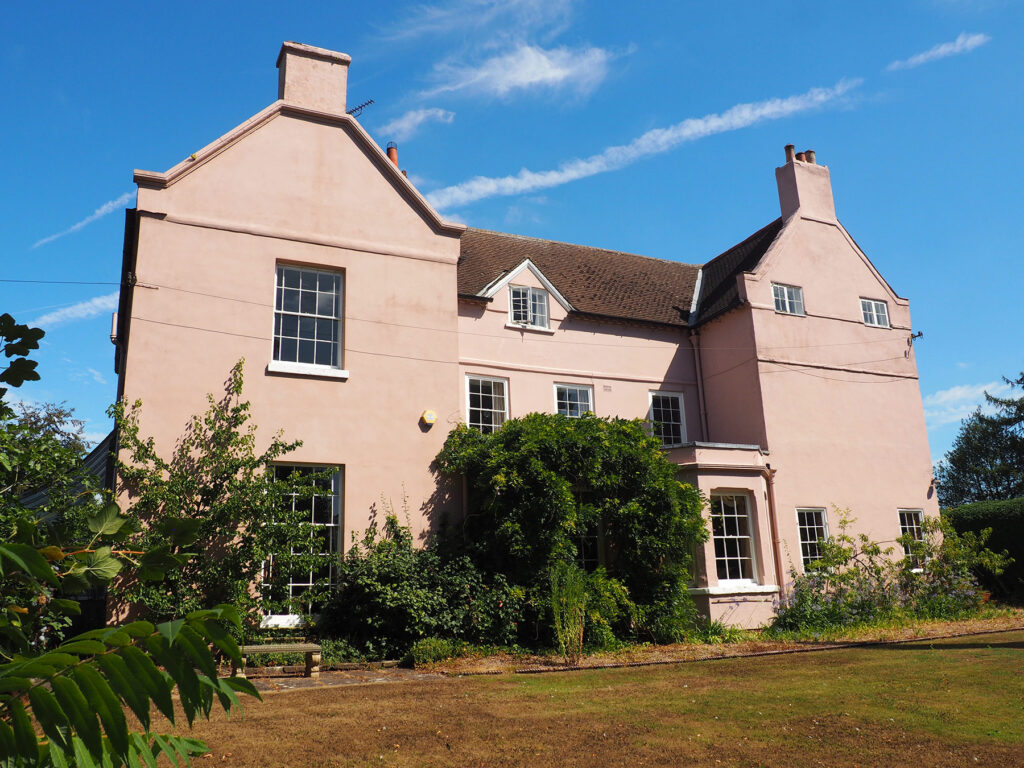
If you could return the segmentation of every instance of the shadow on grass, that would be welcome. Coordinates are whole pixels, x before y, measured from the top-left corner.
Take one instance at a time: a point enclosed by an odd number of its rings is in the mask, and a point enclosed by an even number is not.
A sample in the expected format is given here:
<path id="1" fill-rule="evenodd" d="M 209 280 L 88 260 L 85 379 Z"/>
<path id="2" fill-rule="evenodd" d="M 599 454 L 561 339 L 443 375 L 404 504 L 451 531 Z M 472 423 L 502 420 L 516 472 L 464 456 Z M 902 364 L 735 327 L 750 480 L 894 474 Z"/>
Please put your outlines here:
<path id="1" fill-rule="evenodd" d="M 989 649 L 1007 649 L 1024 650 L 1024 639 L 1000 641 L 987 641 L 974 640 L 969 642 L 941 641 L 930 641 L 926 639 L 909 643 L 902 643 L 882 646 L 889 650 L 905 651 L 916 650 L 966 650 Z"/>

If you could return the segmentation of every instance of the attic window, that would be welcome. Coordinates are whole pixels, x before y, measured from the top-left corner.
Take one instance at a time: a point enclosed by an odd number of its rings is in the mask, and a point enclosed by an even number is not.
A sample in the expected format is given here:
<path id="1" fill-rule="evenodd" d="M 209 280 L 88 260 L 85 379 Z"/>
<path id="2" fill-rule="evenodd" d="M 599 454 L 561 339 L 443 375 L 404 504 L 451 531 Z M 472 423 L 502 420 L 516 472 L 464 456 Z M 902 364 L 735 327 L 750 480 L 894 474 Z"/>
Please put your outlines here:
<path id="1" fill-rule="evenodd" d="M 862 315 L 865 325 L 884 328 L 890 328 L 886 302 L 882 301 L 867 299 L 861 299 L 861 303 Z"/>
<path id="2" fill-rule="evenodd" d="M 775 311 L 779 313 L 803 316 L 805 313 L 801 287 L 774 283 L 772 285 Z"/>
<path id="3" fill-rule="evenodd" d="M 548 292 L 543 289 L 524 286 L 510 286 L 510 323 L 514 325 L 548 329 L 549 325 L 548 300 Z"/>

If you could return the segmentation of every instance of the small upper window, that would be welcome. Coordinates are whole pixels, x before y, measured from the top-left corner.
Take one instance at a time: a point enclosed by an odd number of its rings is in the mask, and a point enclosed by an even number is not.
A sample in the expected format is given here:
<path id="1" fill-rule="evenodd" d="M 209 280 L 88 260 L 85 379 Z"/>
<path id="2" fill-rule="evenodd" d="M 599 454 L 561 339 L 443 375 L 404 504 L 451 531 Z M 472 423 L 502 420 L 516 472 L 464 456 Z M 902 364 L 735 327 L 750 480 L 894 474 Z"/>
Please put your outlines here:
<path id="1" fill-rule="evenodd" d="M 576 418 L 593 411 L 592 396 L 592 388 L 588 386 L 577 386 L 556 384 L 555 391 L 557 412 L 568 417 Z"/>
<path id="2" fill-rule="evenodd" d="M 885 328 L 889 328 L 890 326 L 886 302 L 868 299 L 861 299 L 861 305 L 863 320 L 866 325 Z"/>
<path id="3" fill-rule="evenodd" d="M 542 328 L 549 328 L 548 300 L 547 290 L 523 286 L 510 286 L 510 322 L 514 324 Z"/>
<path id="4" fill-rule="evenodd" d="M 683 443 L 685 432 L 683 413 L 682 395 L 675 393 L 652 392 L 650 401 L 649 420 L 652 424 L 654 435 L 660 439 L 663 447 L 679 446 Z"/>
<path id="5" fill-rule="evenodd" d="M 801 287 L 773 283 L 772 285 L 775 308 L 776 312 L 803 316 L 805 313 Z"/>
<path id="6" fill-rule="evenodd" d="M 342 307 L 342 274 L 334 272 L 281 265 L 277 267 L 273 361 L 339 368 Z"/>

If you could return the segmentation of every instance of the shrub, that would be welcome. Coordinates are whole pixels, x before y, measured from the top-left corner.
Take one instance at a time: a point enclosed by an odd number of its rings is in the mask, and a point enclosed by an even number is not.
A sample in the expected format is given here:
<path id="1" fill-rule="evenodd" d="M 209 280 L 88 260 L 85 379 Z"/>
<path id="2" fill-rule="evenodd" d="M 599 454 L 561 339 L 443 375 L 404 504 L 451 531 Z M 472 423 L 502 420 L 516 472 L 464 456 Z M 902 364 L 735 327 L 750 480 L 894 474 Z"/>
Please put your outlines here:
<path id="1" fill-rule="evenodd" d="M 727 625 L 717 620 L 713 621 L 705 618 L 698 621 L 691 638 L 701 643 L 708 644 L 725 644 L 742 642 L 748 639 L 749 635 L 747 631 L 735 626 Z"/>
<path id="2" fill-rule="evenodd" d="M 409 527 L 402 526 L 394 515 L 385 516 L 382 532 L 374 524 L 338 563 L 338 588 L 328 601 L 316 629 L 320 637 L 347 642 L 354 652 L 371 659 L 400 658 L 419 640 L 430 637 L 444 637 L 476 643 L 502 645 L 514 641 L 523 600 L 522 590 L 509 586 L 503 577 L 486 578 L 465 556 L 443 556 L 437 548 L 416 549 Z"/>
<path id="3" fill-rule="evenodd" d="M 586 603 L 584 639 L 584 646 L 593 649 L 614 648 L 620 644 L 619 638 L 628 637 L 635 625 L 636 609 L 625 586 L 618 580 L 608 576 L 604 568 L 599 568 L 593 572 L 585 575 Z"/>
<path id="4" fill-rule="evenodd" d="M 959 535 L 970 533 L 978 535 L 987 529 L 991 531 L 989 540 L 997 549 L 1004 550 L 1013 560 L 1000 575 L 994 575 L 989 571 L 982 569 L 975 574 L 983 586 L 999 597 L 1024 603 L 1024 497 L 1002 501 L 983 501 L 942 510 L 942 515 Z"/>
<path id="5" fill-rule="evenodd" d="M 458 542 L 483 572 L 501 574 L 524 590 L 526 611 L 519 638 L 529 644 L 557 641 L 552 623 L 550 569 L 554 563 L 576 563 L 594 554 L 628 599 L 601 600 L 600 611 L 590 610 L 589 638 L 601 644 L 608 641 L 610 632 L 622 638 L 641 636 L 657 639 L 676 636 L 691 628 L 696 613 L 685 587 L 689 579 L 692 545 L 707 538 L 701 512 L 704 502 L 698 490 L 675 479 L 679 468 L 667 459 L 658 440 L 648 434 L 642 421 L 540 414 L 505 421 L 499 431 L 485 435 L 464 426 L 453 429 L 436 461 L 441 475 L 464 478 L 468 489 L 468 513 Z M 594 583 L 587 589 L 591 595 L 613 585 Z M 590 545 L 599 545 L 602 552 L 584 552 Z"/>
<path id="6" fill-rule="evenodd" d="M 1004 568 L 1007 558 L 985 549 L 986 535 L 966 534 L 960 537 L 947 522 L 934 518 L 924 518 L 922 525 L 923 541 L 902 537 L 898 542 L 910 549 L 909 557 L 894 559 L 892 547 L 883 548 L 863 534 L 853 537 L 846 532 L 853 521 L 846 510 L 839 512 L 839 534 L 820 542 L 821 559 L 806 566 L 804 573 L 791 572 L 792 582 L 789 592 L 781 597 L 770 632 L 819 632 L 903 619 L 949 619 L 962 617 L 977 611 L 984 598 L 971 571 L 979 569 L 997 572 Z"/>
<path id="7" fill-rule="evenodd" d="M 463 644 L 449 639 L 430 637 L 416 641 L 410 648 L 403 659 L 403 663 L 413 667 L 446 660 L 462 654 Z"/>

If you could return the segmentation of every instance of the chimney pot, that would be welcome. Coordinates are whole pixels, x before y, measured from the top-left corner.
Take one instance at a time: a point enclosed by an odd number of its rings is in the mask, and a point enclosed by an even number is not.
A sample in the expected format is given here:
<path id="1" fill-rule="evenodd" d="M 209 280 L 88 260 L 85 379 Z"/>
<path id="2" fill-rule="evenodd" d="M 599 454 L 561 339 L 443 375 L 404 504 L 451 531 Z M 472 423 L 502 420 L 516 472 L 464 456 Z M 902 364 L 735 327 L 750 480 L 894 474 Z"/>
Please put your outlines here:
<path id="1" fill-rule="evenodd" d="M 785 157 L 787 163 L 794 161 L 795 157 L 795 146 L 792 144 L 787 144 L 785 147 Z"/>
<path id="2" fill-rule="evenodd" d="M 399 167 L 398 158 L 398 154 L 397 145 L 393 142 L 389 142 L 386 146 L 386 152 L 389 159 L 394 165 L 397 169 Z"/>
<path id="3" fill-rule="evenodd" d="M 803 152 L 799 152 L 795 154 L 795 159 L 799 161 L 804 162 L 806 161 L 805 153 Z"/>
<path id="4" fill-rule="evenodd" d="M 815 150 L 806 150 L 805 153 L 806 161 L 811 164 L 816 164 L 815 154 Z"/>

